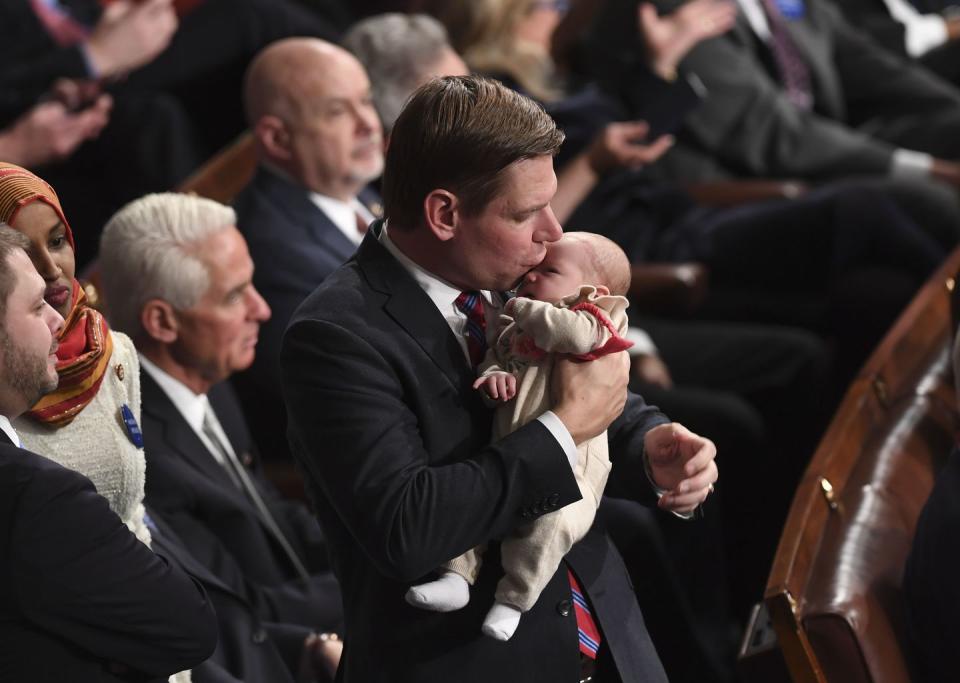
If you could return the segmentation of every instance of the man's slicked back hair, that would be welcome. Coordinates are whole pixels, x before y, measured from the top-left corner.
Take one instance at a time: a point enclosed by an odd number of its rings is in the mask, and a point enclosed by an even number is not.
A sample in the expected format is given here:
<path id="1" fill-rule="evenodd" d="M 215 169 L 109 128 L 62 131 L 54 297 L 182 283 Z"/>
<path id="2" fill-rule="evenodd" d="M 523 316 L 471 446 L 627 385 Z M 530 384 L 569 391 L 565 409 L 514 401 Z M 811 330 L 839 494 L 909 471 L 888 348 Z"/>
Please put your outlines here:
<path id="1" fill-rule="evenodd" d="M 419 225 L 423 218 L 424 199 L 434 189 L 445 189 L 458 197 L 466 214 L 477 215 L 499 191 L 504 171 L 513 163 L 521 160 L 555 155 L 565 138 L 552 119 L 536 102 L 493 80 L 477 76 L 457 76 L 437 79 L 429 82 L 416 91 L 395 123 L 387 155 L 382 187 L 386 215 L 392 226 L 408 229 Z"/>

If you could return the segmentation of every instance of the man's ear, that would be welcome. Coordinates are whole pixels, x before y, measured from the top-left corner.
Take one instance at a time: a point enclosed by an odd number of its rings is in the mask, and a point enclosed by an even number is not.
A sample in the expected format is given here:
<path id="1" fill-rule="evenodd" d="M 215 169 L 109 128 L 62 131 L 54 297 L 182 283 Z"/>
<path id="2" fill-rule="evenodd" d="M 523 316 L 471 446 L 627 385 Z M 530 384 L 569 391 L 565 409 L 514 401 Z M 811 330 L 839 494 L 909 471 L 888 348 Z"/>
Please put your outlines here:
<path id="1" fill-rule="evenodd" d="M 254 134 L 262 149 L 272 158 L 280 160 L 289 160 L 292 156 L 290 131 L 287 126 L 279 117 L 272 115 L 265 115 L 258 119 L 253 129 Z"/>
<path id="2" fill-rule="evenodd" d="M 604 296 L 609 295 L 610 291 L 608 287 L 603 285 L 597 285 L 596 288 L 597 294 Z"/>
<path id="3" fill-rule="evenodd" d="M 427 226 L 438 240 L 447 241 L 455 236 L 460 208 L 460 203 L 455 194 L 443 189 L 435 189 L 428 194 L 424 201 L 424 213 Z"/>
<path id="4" fill-rule="evenodd" d="M 141 312 L 141 324 L 148 337 L 165 344 L 171 344 L 178 339 L 179 325 L 175 311 L 169 303 L 160 299 L 150 299 L 144 306 Z"/>

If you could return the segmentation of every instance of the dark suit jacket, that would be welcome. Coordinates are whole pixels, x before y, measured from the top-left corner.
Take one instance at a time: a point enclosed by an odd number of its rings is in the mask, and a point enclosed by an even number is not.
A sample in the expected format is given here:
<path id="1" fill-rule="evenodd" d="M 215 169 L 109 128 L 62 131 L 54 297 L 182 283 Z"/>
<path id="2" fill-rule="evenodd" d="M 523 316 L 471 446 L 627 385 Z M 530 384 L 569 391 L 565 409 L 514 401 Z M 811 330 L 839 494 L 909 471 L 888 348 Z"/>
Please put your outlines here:
<path id="1" fill-rule="evenodd" d="M 145 371 L 141 373 L 143 427 L 147 465 L 146 502 L 165 518 L 197 560 L 219 577 L 231 566 L 241 567 L 245 579 L 262 590 L 256 608 L 263 619 L 304 625 L 323 630 L 337 630 L 343 618 L 338 585 L 329 570 L 326 543 L 315 520 L 302 504 L 285 500 L 264 480 L 248 430 L 233 392 L 227 382 L 213 387 L 207 396 L 239 458 L 249 465 L 249 472 L 285 536 L 312 576 L 307 587 L 298 578 L 292 563 L 267 530 L 251 501 L 232 482 L 160 387 Z"/>
<path id="2" fill-rule="evenodd" d="M 0 433 L 0 568 L 0 681 L 7 683 L 75 683 L 164 679 L 169 675 L 192 667 L 211 655 L 217 640 L 215 614 L 201 587 L 192 579 L 141 543 L 112 511 L 88 479 L 45 458 L 14 446 Z"/>
<path id="3" fill-rule="evenodd" d="M 503 643 L 481 635 L 480 627 L 500 575 L 498 539 L 531 519 L 578 500 L 579 494 L 562 448 L 537 420 L 490 445 L 491 414 L 471 385 L 475 377 L 448 325 L 419 286 L 370 232 L 353 260 L 328 278 L 299 308 L 283 341 L 282 379 L 290 420 L 291 447 L 306 470 L 318 513 L 330 541 L 336 571 L 343 587 L 348 637 L 340 674 L 343 681 L 574 681 L 579 673 L 576 621 L 570 609 L 570 590 L 563 567 L 551 580 L 510 641 Z M 620 559 L 598 524 L 566 557 L 590 597 L 620 674 L 626 683 L 665 680 Z M 468 607 L 446 615 L 420 610 L 405 604 L 404 592 L 447 560 L 476 545 L 492 541 Z M 619 485 L 652 496 L 642 465 L 642 437 L 650 427 L 667 419 L 635 397 L 609 435 L 615 466 L 608 493 L 615 494 Z"/>
<path id="4" fill-rule="evenodd" d="M 276 384 L 280 343 L 283 332 L 297 306 L 329 275 L 352 256 L 357 248 L 310 199 L 307 189 L 261 167 L 252 181 L 235 200 L 239 228 L 247 241 L 255 266 L 254 285 L 272 308 L 272 317 L 261 329 L 254 372 L 268 373 L 270 383 Z M 376 201 L 375 192 L 368 190 L 361 194 L 360 201 L 366 204 Z"/>
<path id="5" fill-rule="evenodd" d="M 257 614 L 258 606 L 263 599 L 258 589 L 247 581 L 242 570 L 234 564 L 224 561 L 217 576 L 193 556 L 176 533 L 156 510 L 147 508 L 152 521 L 151 530 L 154 549 L 202 584 L 216 611 L 219 633 L 217 648 L 208 660 L 192 669 L 193 683 L 224 683 L 245 682 L 293 683 L 305 640 L 312 630 L 302 626 L 264 622 Z"/>
<path id="6" fill-rule="evenodd" d="M 756 37 L 742 13 L 729 33 L 697 44 L 680 64 L 681 73 L 695 73 L 705 84 L 708 96 L 687 119 L 676 146 L 660 162 L 685 181 L 727 175 L 784 177 L 820 179 L 858 174 L 888 174 L 894 148 L 899 145 L 943 155 L 943 151 L 905 142 L 910 138 L 923 138 L 932 146 L 953 145 L 946 134 L 935 133 L 957 125 L 960 95 L 953 87 L 923 69 L 882 48 L 842 18 L 840 10 L 826 0 L 805 0 L 805 16 L 785 23 L 810 71 L 816 104 L 814 112 L 801 112 L 786 99 L 767 47 Z M 664 0 L 657 4 L 666 9 L 678 3 Z"/>
<path id="7" fill-rule="evenodd" d="M 272 317 L 261 326 L 256 357 L 250 369 L 237 375 L 234 380 L 250 421 L 251 428 L 263 453 L 270 458 L 287 459 L 286 418 L 279 390 L 279 357 L 282 335 L 295 309 L 323 280 L 353 255 L 357 248 L 310 199 L 306 189 L 260 166 L 252 181 L 235 200 L 239 228 L 246 238 L 255 265 L 254 284 L 272 309 Z M 374 190 L 366 189 L 358 198 L 377 215 L 379 198 Z"/>

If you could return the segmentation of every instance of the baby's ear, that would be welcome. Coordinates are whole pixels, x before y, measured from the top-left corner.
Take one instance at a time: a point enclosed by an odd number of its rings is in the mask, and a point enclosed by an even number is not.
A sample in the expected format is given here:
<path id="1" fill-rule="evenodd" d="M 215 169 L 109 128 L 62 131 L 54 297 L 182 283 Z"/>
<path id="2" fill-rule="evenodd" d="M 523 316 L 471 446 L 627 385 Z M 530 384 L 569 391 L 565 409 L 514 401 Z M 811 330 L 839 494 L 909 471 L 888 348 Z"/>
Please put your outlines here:
<path id="1" fill-rule="evenodd" d="M 603 285 L 597 285 L 596 288 L 598 294 L 601 295 L 605 296 L 610 294 L 610 292 L 609 288 Z"/>

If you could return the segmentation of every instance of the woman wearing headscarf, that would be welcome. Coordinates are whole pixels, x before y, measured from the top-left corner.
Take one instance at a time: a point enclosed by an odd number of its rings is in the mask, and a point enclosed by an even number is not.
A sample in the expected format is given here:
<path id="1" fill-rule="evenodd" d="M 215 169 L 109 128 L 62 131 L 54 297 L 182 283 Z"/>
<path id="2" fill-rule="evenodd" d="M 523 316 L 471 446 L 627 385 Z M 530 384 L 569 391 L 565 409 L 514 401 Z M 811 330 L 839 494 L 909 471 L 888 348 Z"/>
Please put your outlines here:
<path id="1" fill-rule="evenodd" d="M 30 258 L 47 285 L 43 298 L 66 320 L 58 339 L 57 362 L 59 386 L 13 423 L 24 446 L 88 477 L 113 510 L 144 544 L 150 545 L 150 534 L 144 520 L 145 459 L 139 426 L 141 407 L 138 358 L 133 343 L 125 334 L 112 332 L 102 314 L 88 305 L 84 291 L 75 277 L 74 237 L 56 194 L 50 185 L 26 169 L 0 161 L 0 220 L 30 238 Z M 189 671 L 171 676 L 170 683 L 189 683 Z"/>

